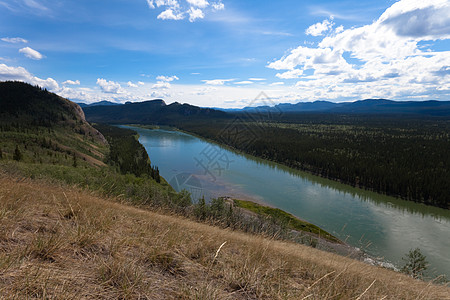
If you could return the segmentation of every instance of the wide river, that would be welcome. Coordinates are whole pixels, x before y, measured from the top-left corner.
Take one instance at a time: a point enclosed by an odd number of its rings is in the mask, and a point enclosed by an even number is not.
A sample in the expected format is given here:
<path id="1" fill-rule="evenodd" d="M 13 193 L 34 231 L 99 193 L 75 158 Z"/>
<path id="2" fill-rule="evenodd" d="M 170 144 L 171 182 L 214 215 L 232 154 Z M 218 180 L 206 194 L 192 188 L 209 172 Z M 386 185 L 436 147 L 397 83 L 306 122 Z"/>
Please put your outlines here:
<path id="1" fill-rule="evenodd" d="M 420 248 L 430 264 L 428 275 L 446 274 L 450 278 L 450 211 L 405 201 L 362 190 L 321 178 L 268 161 L 245 155 L 239 154 L 228 149 L 188 134 L 176 131 L 159 129 L 146 129 L 131 127 L 141 135 L 139 139 L 146 149 L 153 164 L 158 166 L 161 174 L 176 190 L 185 189 L 192 193 L 194 200 L 204 194 L 207 200 L 211 197 L 224 196 L 251 200 L 284 210 L 300 218 L 317 225 L 353 246 L 363 249 L 366 253 L 399 267 L 403 265 L 402 257 L 411 249 Z"/>

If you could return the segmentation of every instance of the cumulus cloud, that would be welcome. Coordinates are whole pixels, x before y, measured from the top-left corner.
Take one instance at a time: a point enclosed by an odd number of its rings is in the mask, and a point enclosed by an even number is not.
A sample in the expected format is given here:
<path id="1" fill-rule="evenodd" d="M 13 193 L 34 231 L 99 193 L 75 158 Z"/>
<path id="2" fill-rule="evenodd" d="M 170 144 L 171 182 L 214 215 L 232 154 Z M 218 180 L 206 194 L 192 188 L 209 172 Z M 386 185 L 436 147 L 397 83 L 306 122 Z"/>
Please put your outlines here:
<path id="1" fill-rule="evenodd" d="M 208 85 L 214 85 L 216 86 L 223 85 L 227 82 L 230 82 L 235 80 L 233 79 L 216 79 L 212 80 L 203 80 L 201 81 Z"/>
<path id="2" fill-rule="evenodd" d="M 98 78 L 96 83 L 99 87 L 100 85 L 101 90 L 106 93 L 110 93 L 114 94 L 123 93 L 124 91 L 119 83 L 112 81 L 108 81 L 102 78 Z"/>
<path id="3" fill-rule="evenodd" d="M 212 3 L 213 10 L 216 11 L 224 10 L 225 9 L 225 5 L 221 2 L 215 2 L 217 3 Z"/>
<path id="4" fill-rule="evenodd" d="M 171 76 L 166 76 L 161 75 L 156 77 L 156 79 L 159 81 L 163 81 L 170 82 L 175 80 L 179 80 L 180 79 L 176 76 L 175 75 Z"/>
<path id="5" fill-rule="evenodd" d="M 146 0 L 147 6 L 151 9 L 156 9 L 161 8 L 165 10 L 158 14 L 157 19 L 164 20 L 183 20 L 187 16 L 189 16 L 188 21 L 193 22 L 198 19 L 203 19 L 205 16 L 205 12 L 216 12 L 225 9 L 225 5 L 220 1 L 210 3 L 206 0 L 185 0 L 181 1 L 173 0 Z"/>
<path id="6" fill-rule="evenodd" d="M 130 81 L 128 81 L 127 86 L 130 87 L 134 87 L 134 88 L 138 87 L 138 85 L 133 83 Z"/>
<path id="7" fill-rule="evenodd" d="M 191 7 L 188 11 L 189 17 L 189 21 L 192 22 L 193 22 L 197 19 L 202 19 L 204 18 L 204 14 L 202 10 L 200 9 L 195 8 Z"/>
<path id="8" fill-rule="evenodd" d="M 27 47 L 19 49 L 19 52 L 23 54 L 27 57 L 31 59 L 38 60 L 42 59 L 44 57 L 42 54 L 35 50 L 29 47 Z"/>
<path id="9" fill-rule="evenodd" d="M 157 19 L 166 20 L 180 20 L 184 19 L 184 17 L 183 13 L 177 13 L 173 11 L 175 10 L 169 9 L 168 9 L 164 11 L 157 16 Z"/>
<path id="10" fill-rule="evenodd" d="M 171 85 L 169 82 L 163 81 L 159 81 L 155 84 L 153 84 L 152 89 L 170 89 Z"/>
<path id="11" fill-rule="evenodd" d="M 303 70 L 295 69 L 282 73 L 277 73 L 276 76 L 277 77 L 281 79 L 293 79 L 298 78 L 303 74 Z"/>
<path id="12" fill-rule="evenodd" d="M 314 24 L 307 28 L 305 32 L 308 35 L 316 36 L 320 36 L 324 33 L 330 30 L 334 25 L 335 24 L 331 21 L 327 19 L 326 18 L 323 22 Z"/>
<path id="13" fill-rule="evenodd" d="M 34 76 L 30 73 L 23 67 L 11 67 L 4 64 L 0 64 L 0 81 L 4 81 L 9 80 L 26 82 L 31 84 L 40 86 L 40 87 L 49 89 L 50 90 L 55 90 L 59 88 L 58 82 L 52 78 L 42 79 Z"/>
<path id="14" fill-rule="evenodd" d="M 13 38 L 5 37 L 0 39 L 2 40 L 2 41 L 10 43 L 27 43 L 29 42 L 25 39 L 18 37 Z"/>
<path id="15" fill-rule="evenodd" d="M 170 81 L 171 82 L 175 80 L 179 80 L 180 79 L 176 76 L 175 75 L 171 76 L 168 76 L 160 75 L 156 77 L 157 81 L 157 83 L 153 84 L 152 89 L 164 90 L 172 88 L 171 87 Z"/>
<path id="16" fill-rule="evenodd" d="M 200 7 L 200 8 L 204 8 L 208 6 L 209 5 L 208 1 L 204 0 L 186 0 L 187 2 L 193 6 Z"/>
<path id="17" fill-rule="evenodd" d="M 63 82 L 63 85 L 80 85 L 80 81 L 78 80 L 75 81 L 71 80 L 67 80 Z"/>
<path id="18" fill-rule="evenodd" d="M 450 51 L 434 51 L 433 41 L 450 39 L 450 1 L 440 0 L 419 1 L 415 0 L 402 0 L 393 4 L 373 23 L 363 26 L 346 29 L 340 26 L 331 32 L 316 45 L 300 46 L 292 50 L 285 56 L 268 64 L 269 68 L 286 71 L 275 75 L 281 79 L 300 78 L 297 86 L 305 95 L 309 95 L 310 99 L 327 99 L 343 97 L 354 98 L 373 97 L 377 96 L 389 98 L 410 97 L 427 95 L 433 99 L 439 88 L 446 85 L 441 70 L 442 66 L 450 66 Z M 445 91 L 450 97 L 450 91 Z M 426 46 L 420 42 L 427 42 Z M 442 96 L 442 90 L 438 96 Z"/>

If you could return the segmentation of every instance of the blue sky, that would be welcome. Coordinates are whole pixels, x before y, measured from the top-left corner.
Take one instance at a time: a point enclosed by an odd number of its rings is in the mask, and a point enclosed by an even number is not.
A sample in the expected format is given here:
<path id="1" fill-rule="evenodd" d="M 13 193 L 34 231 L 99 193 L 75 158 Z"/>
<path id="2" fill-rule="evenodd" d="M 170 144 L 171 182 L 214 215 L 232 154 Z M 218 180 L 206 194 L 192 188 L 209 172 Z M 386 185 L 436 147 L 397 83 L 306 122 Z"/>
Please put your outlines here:
<path id="1" fill-rule="evenodd" d="M 269 95 L 271 104 L 326 100 L 338 102 L 372 98 L 386 98 L 398 100 L 450 100 L 450 1 L 446 0 L 373 0 L 313 1 L 291 0 L 270 1 L 204 0 L 77 0 L 0 0 L 0 80 L 19 80 L 37 84 L 74 101 L 91 103 L 102 100 L 121 102 L 163 98 L 168 103 L 175 101 L 203 106 L 222 107 L 240 107 L 259 104 L 253 101 L 262 91 Z"/>

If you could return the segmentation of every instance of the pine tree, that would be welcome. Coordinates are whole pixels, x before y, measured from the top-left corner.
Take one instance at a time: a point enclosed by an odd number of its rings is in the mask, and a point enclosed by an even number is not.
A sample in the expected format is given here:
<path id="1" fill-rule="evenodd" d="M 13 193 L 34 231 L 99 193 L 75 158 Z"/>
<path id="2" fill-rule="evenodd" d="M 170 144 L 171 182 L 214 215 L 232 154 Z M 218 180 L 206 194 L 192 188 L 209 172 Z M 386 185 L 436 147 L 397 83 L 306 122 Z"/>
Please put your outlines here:
<path id="1" fill-rule="evenodd" d="M 410 250 L 408 254 L 404 257 L 402 258 L 406 263 L 400 271 L 411 276 L 414 278 L 418 278 L 422 277 L 424 272 L 428 267 L 428 262 L 426 261 L 426 257 L 422 254 L 419 248 L 417 248 L 413 250 Z"/>
<path id="2" fill-rule="evenodd" d="M 19 161 L 23 158 L 23 156 L 20 150 L 17 145 L 16 146 L 13 157 L 14 160 Z"/>
<path id="3" fill-rule="evenodd" d="M 73 157 L 73 162 L 72 166 L 76 168 L 77 166 L 77 158 L 74 152 Z"/>
<path id="4" fill-rule="evenodd" d="M 157 183 L 160 183 L 161 180 L 160 179 L 159 169 L 160 168 L 156 167 L 155 177 L 156 177 L 155 179 Z"/>

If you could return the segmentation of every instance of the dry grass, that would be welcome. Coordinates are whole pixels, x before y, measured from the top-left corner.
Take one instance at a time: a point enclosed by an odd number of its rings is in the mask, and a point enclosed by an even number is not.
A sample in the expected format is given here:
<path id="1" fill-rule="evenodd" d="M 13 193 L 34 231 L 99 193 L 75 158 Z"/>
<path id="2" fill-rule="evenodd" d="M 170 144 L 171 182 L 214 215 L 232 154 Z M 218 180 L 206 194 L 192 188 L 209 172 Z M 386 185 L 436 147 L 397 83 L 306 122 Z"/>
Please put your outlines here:
<path id="1" fill-rule="evenodd" d="M 23 181 L 2 177 L 0 183 L 0 298 L 5 299 L 247 299 L 450 299 L 450 288 L 419 281 L 397 273 L 301 245 L 275 241 L 256 236 L 224 230 L 172 216 L 162 215 L 99 198 L 87 192 L 74 189 L 64 189 L 39 182 Z"/>

